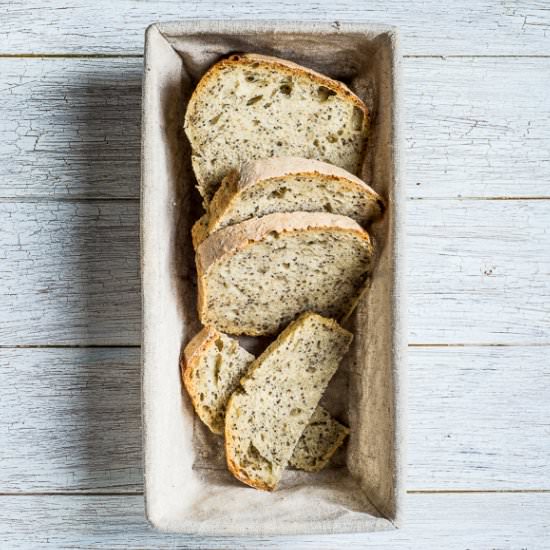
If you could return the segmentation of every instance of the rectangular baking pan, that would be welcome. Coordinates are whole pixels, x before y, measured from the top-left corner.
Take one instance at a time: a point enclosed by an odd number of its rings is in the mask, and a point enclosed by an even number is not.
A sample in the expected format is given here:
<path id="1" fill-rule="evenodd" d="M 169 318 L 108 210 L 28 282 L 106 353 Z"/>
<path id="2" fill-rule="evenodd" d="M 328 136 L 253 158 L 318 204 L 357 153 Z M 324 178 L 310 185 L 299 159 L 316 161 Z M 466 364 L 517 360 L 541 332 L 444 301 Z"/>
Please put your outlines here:
<path id="1" fill-rule="evenodd" d="M 396 29 L 356 22 L 187 21 L 152 25 L 146 30 L 142 118 L 141 260 L 143 305 L 142 359 L 146 517 L 153 526 L 164 531 L 210 535 L 267 535 L 369 532 L 396 528 L 402 521 L 404 488 L 405 358 L 404 247 L 403 243 L 404 205 L 403 183 L 400 171 L 399 93 L 399 62 Z M 190 162 L 189 146 L 182 129 L 187 100 L 204 71 L 221 57 L 234 52 L 255 52 L 287 58 L 346 82 L 368 104 L 374 120 L 362 176 L 388 201 L 384 221 L 372 229 L 380 253 L 368 293 L 363 296 L 351 321 L 355 336 L 353 348 L 332 384 L 328 398 L 351 428 L 350 440 L 339 462 L 317 475 L 289 471 L 280 489 L 272 494 L 254 490 L 235 481 L 224 467 L 223 444 L 198 423 L 180 381 L 179 361 L 182 348 L 200 328 L 196 312 L 196 283 L 189 229 L 200 213 Z"/>

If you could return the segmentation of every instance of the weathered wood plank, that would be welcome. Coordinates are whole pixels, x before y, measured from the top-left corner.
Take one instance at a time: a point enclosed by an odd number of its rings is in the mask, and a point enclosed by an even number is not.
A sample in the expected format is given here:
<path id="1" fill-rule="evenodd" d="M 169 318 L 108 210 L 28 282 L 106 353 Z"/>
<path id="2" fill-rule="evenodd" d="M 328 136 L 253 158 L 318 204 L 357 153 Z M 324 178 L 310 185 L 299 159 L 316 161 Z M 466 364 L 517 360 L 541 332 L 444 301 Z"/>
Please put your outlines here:
<path id="1" fill-rule="evenodd" d="M 414 197 L 492 197 L 496 196 L 519 197 L 549 197 L 550 163 L 550 129 L 546 121 L 550 119 L 550 102 L 547 97 L 550 86 L 550 59 L 483 59 L 407 59 L 404 63 L 404 131 L 406 142 L 406 178 L 408 195 Z"/>
<path id="2" fill-rule="evenodd" d="M 142 51 L 144 28 L 158 19 L 165 21 L 193 18 L 212 19 L 229 19 L 338 20 L 365 21 L 397 25 L 402 31 L 403 53 L 428 55 L 473 54 L 548 54 L 550 50 L 548 42 L 550 18 L 544 2 L 528 0 L 498 2 L 494 0 L 452 2 L 451 6 L 436 0 L 388 3 L 381 0 L 359 3 L 348 0 L 304 0 L 298 4 L 290 0 L 282 0 L 275 3 L 268 0 L 247 0 L 237 3 L 221 3 L 215 0 L 204 0 L 200 2 L 173 0 L 152 3 L 135 0 L 116 2 L 101 0 L 94 2 L 55 0 L 33 2 L 31 6 L 23 0 L 3 0 L 0 4 L 3 15 L 2 53 L 45 52 L 70 52 L 137 53 Z"/>
<path id="3" fill-rule="evenodd" d="M 67 490 L 96 491 L 140 491 L 142 487 L 141 449 L 140 350 L 135 348 L 19 349 L 0 349 L 0 401 L 3 413 L 0 417 L 0 492 L 23 491 L 62 491 Z"/>
<path id="4" fill-rule="evenodd" d="M 0 195 L 7 197 L 41 196 L 54 197 L 99 197 L 114 198 L 139 196 L 140 132 L 140 119 L 142 59 L 136 59 L 1 59 L 0 64 L 0 140 Z"/>
<path id="5" fill-rule="evenodd" d="M 16 345 L 27 344 L 103 344 L 122 345 L 139 343 L 140 311 L 138 203 L 134 201 L 76 203 L 63 201 L 47 202 L 0 202 L 0 344 Z"/>
<path id="6" fill-rule="evenodd" d="M 409 200 L 408 225 L 409 277 L 408 275 L 410 343 L 550 343 L 550 312 L 546 304 L 550 289 L 550 240 L 548 236 L 548 201 L 465 201 L 455 200 Z M 130 201 L 111 201 L 0 202 L 0 345 L 41 344 L 62 344 L 139 345 L 140 305 L 138 270 L 138 203 Z"/>
<path id="7" fill-rule="evenodd" d="M 256 549 L 279 548 L 305 549 L 364 548 L 385 550 L 398 549 L 438 549 L 455 550 L 491 548 L 506 549 L 546 549 L 550 534 L 549 510 L 550 506 L 550 493 L 532 493 L 528 494 L 419 494 L 409 495 L 409 523 L 401 530 L 367 535 L 345 535 L 314 537 L 251 537 L 241 538 L 219 537 L 200 537 L 161 534 L 149 528 L 143 516 L 143 498 L 138 496 L 92 497 L 58 496 L 21 496 L 0 498 L 0 536 L 9 549 L 68 548 L 151 549 L 194 548 L 225 549 L 252 548 Z"/>
<path id="8" fill-rule="evenodd" d="M 550 240 L 548 236 L 549 201 L 527 201 L 507 200 L 503 201 L 417 200 L 408 203 L 408 237 L 407 246 L 409 265 L 407 284 L 409 296 L 409 341 L 413 343 L 499 343 L 503 344 L 526 343 L 550 343 L 550 311 L 547 298 L 550 292 Z"/>
<path id="9" fill-rule="evenodd" d="M 434 197 L 549 196 L 550 163 L 547 152 L 550 148 L 550 130 L 545 122 L 550 116 L 550 103 L 546 100 L 550 85 L 550 59 L 540 58 L 514 59 L 412 59 L 404 60 L 404 128 L 407 162 L 406 181 L 409 197 Z M 49 197 L 118 198 L 139 196 L 139 139 L 142 59 L 11 59 L 0 59 L 0 143 L 0 197 Z"/>
<path id="10" fill-rule="evenodd" d="M 409 437 L 408 454 L 409 472 L 407 488 L 412 489 L 463 490 L 550 489 L 550 465 L 547 458 L 550 452 L 550 420 L 547 415 L 550 401 L 550 365 L 547 359 L 549 347 L 458 347 L 454 348 L 409 348 Z"/>
<path id="11" fill-rule="evenodd" d="M 0 349 L 0 400 L 4 414 L 0 415 L 0 493 L 73 491 L 106 492 L 140 491 L 142 487 L 139 349 L 13 349 Z M 548 462 L 550 421 L 546 412 L 550 397 L 550 367 L 546 359 L 546 348 L 483 347 L 479 348 L 411 348 L 409 359 L 409 489 L 468 490 L 549 489 L 550 466 Z"/>

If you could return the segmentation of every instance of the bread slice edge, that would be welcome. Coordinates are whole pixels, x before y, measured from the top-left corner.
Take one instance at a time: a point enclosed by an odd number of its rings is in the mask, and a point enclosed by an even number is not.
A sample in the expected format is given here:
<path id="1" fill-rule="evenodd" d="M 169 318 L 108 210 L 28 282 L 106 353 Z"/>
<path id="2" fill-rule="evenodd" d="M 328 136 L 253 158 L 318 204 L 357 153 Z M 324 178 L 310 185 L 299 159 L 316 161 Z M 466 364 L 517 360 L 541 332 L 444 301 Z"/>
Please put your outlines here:
<path id="1" fill-rule="evenodd" d="M 210 203 L 207 219 L 202 222 L 207 225 L 207 229 L 197 236 L 197 244 L 208 235 L 213 233 L 220 228 L 220 221 L 239 199 L 240 193 L 245 190 L 269 180 L 280 179 L 290 176 L 306 176 L 338 180 L 342 186 L 353 189 L 368 196 L 377 205 L 379 214 L 385 210 L 385 203 L 381 196 L 365 182 L 343 168 L 313 159 L 307 159 L 299 157 L 275 157 L 268 159 L 261 159 L 244 163 L 239 171 L 233 171 L 224 178 L 214 195 Z"/>
<path id="2" fill-rule="evenodd" d="M 302 232 L 330 231 L 349 233 L 354 235 L 365 242 L 372 256 L 374 249 L 368 232 L 350 218 L 334 214 L 301 212 L 292 213 L 277 213 L 268 215 L 261 218 L 254 218 L 222 229 L 209 236 L 199 246 L 196 252 L 196 259 L 198 294 L 198 301 L 197 305 L 199 318 L 204 320 L 207 316 L 207 277 L 208 271 L 213 264 L 222 260 L 228 255 L 232 255 L 261 240 L 270 233 L 284 234 Z M 234 335 L 245 334 L 238 326 L 232 326 L 224 330 Z M 253 336 L 263 334 L 259 331 L 248 330 L 246 334 Z"/>
<path id="3" fill-rule="evenodd" d="M 231 415 L 234 409 L 233 405 L 234 400 L 239 398 L 239 396 L 246 395 L 246 391 L 243 386 L 247 379 L 251 377 L 256 369 L 260 368 L 263 359 L 268 356 L 275 350 L 282 340 L 297 330 L 304 324 L 306 320 L 313 316 L 317 318 L 321 323 L 340 333 L 348 338 L 348 347 L 353 339 L 353 334 L 340 326 L 338 322 L 333 319 L 325 317 L 313 312 L 303 312 L 295 321 L 290 323 L 279 335 L 252 364 L 246 374 L 241 380 L 241 386 L 230 398 L 227 405 L 226 414 Z M 272 484 L 267 483 L 260 479 L 254 479 L 247 475 L 234 458 L 236 455 L 236 447 L 231 426 L 232 422 L 226 420 L 225 427 L 225 448 L 226 460 L 228 468 L 235 477 L 244 483 L 255 488 L 270 491 L 276 489 L 278 481 L 276 481 Z M 342 442 L 343 438 L 328 457 L 330 461 L 330 457 Z M 280 474 L 282 471 L 279 466 L 275 466 Z"/>

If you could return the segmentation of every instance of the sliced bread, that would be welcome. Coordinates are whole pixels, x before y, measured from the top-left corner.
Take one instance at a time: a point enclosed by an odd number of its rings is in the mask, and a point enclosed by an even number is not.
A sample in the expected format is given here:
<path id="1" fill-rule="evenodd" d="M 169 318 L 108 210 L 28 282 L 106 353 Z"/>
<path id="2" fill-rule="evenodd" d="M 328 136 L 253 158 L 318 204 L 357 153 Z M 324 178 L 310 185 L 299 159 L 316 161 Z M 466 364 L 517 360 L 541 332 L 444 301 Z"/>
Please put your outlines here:
<path id="1" fill-rule="evenodd" d="M 331 214 L 298 212 L 272 214 L 227 227 L 212 234 L 198 246 L 196 256 L 198 283 L 198 306 L 200 319 L 204 325 L 211 325 L 226 333 L 252 335 L 273 334 L 304 311 L 314 311 L 329 317 L 339 318 L 349 310 L 366 277 L 372 259 L 373 249 L 368 233 L 348 217 Z"/>
<path id="2" fill-rule="evenodd" d="M 349 433 L 349 429 L 345 426 L 333 418 L 327 410 L 320 406 L 318 406 L 310 419 L 295 448 L 289 461 L 289 466 L 309 472 L 316 472 L 321 470 L 326 467 L 334 453 L 342 444 Z"/>
<path id="3" fill-rule="evenodd" d="M 234 171 L 225 177 L 210 204 L 208 217 L 201 218 L 193 228 L 193 241 L 196 246 L 209 234 L 225 227 L 251 218 L 279 212 L 326 212 L 349 216 L 360 224 L 365 225 L 370 221 L 378 217 L 383 210 L 384 204 L 380 196 L 364 182 L 344 169 L 319 161 L 294 157 L 255 160 L 243 164 L 239 171 Z"/>
<path id="4" fill-rule="evenodd" d="M 237 341 L 219 332 L 211 326 L 207 326 L 200 331 L 189 343 L 185 348 L 182 365 L 182 375 L 184 384 L 198 416 L 214 433 L 223 434 L 225 421 L 225 410 L 227 402 L 231 394 L 237 387 L 241 378 L 245 374 L 255 357 L 239 345 Z"/>
<path id="5" fill-rule="evenodd" d="M 238 479 L 251 486 L 267 490 L 275 490 L 301 436 L 309 422 L 328 383 L 336 371 L 352 340 L 352 335 L 333 320 L 311 313 L 306 313 L 287 327 L 279 336 L 253 363 L 241 383 L 241 387 L 232 394 L 227 405 L 225 428 L 225 445 L 228 468 Z"/>
<path id="6" fill-rule="evenodd" d="M 353 173 L 358 173 L 364 153 L 369 126 L 368 110 L 364 103 L 342 83 L 289 61 L 256 54 L 230 55 L 213 65 L 201 79 L 189 101 L 185 117 L 184 128 L 192 148 L 192 161 L 200 193 L 207 204 L 225 175 L 245 161 L 276 156 L 297 156 L 322 160 L 340 166 Z"/>
<path id="7" fill-rule="evenodd" d="M 223 434 L 227 401 L 250 366 L 255 357 L 238 345 L 237 341 L 219 332 L 212 327 L 204 327 L 189 343 L 185 348 L 182 364 L 182 378 L 197 415 L 214 433 Z M 326 466 L 334 453 L 343 442 L 349 430 L 337 421 L 323 407 L 318 406 L 300 438 L 291 458 L 289 465 L 295 468 L 311 472 L 318 471 Z"/>

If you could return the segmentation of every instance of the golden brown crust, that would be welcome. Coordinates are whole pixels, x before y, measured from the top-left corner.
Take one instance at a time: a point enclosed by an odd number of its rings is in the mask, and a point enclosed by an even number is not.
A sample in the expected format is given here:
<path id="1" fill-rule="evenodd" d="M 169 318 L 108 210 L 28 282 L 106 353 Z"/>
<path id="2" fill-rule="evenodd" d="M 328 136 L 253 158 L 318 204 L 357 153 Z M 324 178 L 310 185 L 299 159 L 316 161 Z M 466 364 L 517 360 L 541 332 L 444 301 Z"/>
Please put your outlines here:
<path id="1" fill-rule="evenodd" d="M 318 160 L 295 157 L 277 157 L 279 158 L 263 159 L 246 163 L 241 167 L 240 175 L 236 170 L 226 176 L 210 202 L 208 220 L 206 229 L 202 228 L 194 234 L 195 249 L 210 234 L 219 229 L 219 221 L 232 207 L 239 198 L 240 192 L 254 185 L 264 185 L 289 176 L 318 177 L 340 182 L 343 187 L 368 195 L 377 203 L 380 215 L 385 207 L 383 199 L 366 183 L 344 169 Z"/>
<path id="2" fill-rule="evenodd" d="M 368 233 L 357 223 L 349 217 L 336 214 L 313 212 L 294 212 L 290 213 L 274 213 L 259 218 L 255 218 L 224 228 L 209 236 L 197 249 L 197 272 L 206 272 L 211 265 L 220 260 L 227 254 L 236 252 L 250 244 L 260 241 L 268 234 L 273 232 L 284 234 L 299 231 L 338 230 L 355 234 L 359 238 L 371 244 L 371 240 Z"/>
<path id="3" fill-rule="evenodd" d="M 370 121 L 370 117 L 368 109 L 364 102 L 343 83 L 330 78 L 313 70 L 289 61 L 275 57 L 252 53 L 244 54 L 232 55 L 219 61 L 209 68 L 197 85 L 188 103 L 187 111 L 185 117 L 184 127 L 188 129 L 189 123 L 189 119 L 194 115 L 195 105 L 199 95 L 212 78 L 216 78 L 225 68 L 237 65 L 250 65 L 259 64 L 265 67 L 275 67 L 282 72 L 294 76 L 306 76 L 318 81 L 322 85 L 334 91 L 338 94 L 347 98 L 364 113 L 364 131 L 368 129 Z"/>
<path id="4" fill-rule="evenodd" d="M 205 214 L 195 222 L 191 230 L 192 242 L 195 251 L 201 243 L 207 238 L 208 234 L 208 214 Z"/>
<path id="5" fill-rule="evenodd" d="M 267 484 L 262 479 L 254 479 L 245 474 L 245 473 L 239 466 L 232 457 L 235 455 L 234 450 L 235 446 L 233 440 L 232 432 L 228 427 L 231 422 L 225 422 L 225 450 L 227 466 L 232 475 L 240 481 L 254 488 L 267 491 L 273 491 L 277 486 Z M 229 412 L 232 408 L 232 401 L 234 396 L 232 395 L 228 401 L 226 410 Z"/>
<path id="6" fill-rule="evenodd" d="M 272 353 L 278 346 L 280 341 L 286 338 L 290 334 L 300 329 L 302 325 L 311 317 L 316 317 L 319 322 L 327 327 L 331 330 L 339 332 L 348 338 L 350 344 L 354 335 L 342 327 L 333 319 L 322 316 L 314 312 L 303 312 L 295 322 L 289 324 L 252 364 L 250 368 L 241 380 L 241 384 L 248 378 L 253 375 L 254 371 L 261 366 L 263 357 Z M 225 424 L 225 440 L 226 460 L 228 468 L 235 477 L 244 483 L 255 488 L 270 491 L 276 490 L 276 485 L 270 485 L 262 480 L 249 477 L 239 466 L 233 458 L 235 454 L 234 450 L 235 446 L 234 442 L 230 416 L 233 410 L 233 401 L 235 393 L 229 399 L 226 410 L 226 419 L 230 419 Z M 349 432 L 346 427 L 347 431 L 338 439 L 337 444 L 326 453 L 326 459 L 323 463 L 323 468 L 332 455 L 342 442 Z"/>
<path id="7" fill-rule="evenodd" d="M 199 409 L 199 398 L 197 390 L 190 375 L 207 348 L 215 342 L 220 337 L 220 333 L 213 327 L 207 326 L 197 333 L 187 345 L 182 356 L 180 367 L 183 384 L 191 400 L 194 410 L 200 418 Z M 211 426 L 208 427 L 215 433 L 220 433 L 214 431 Z"/>
<path id="8" fill-rule="evenodd" d="M 236 253 L 259 241 L 269 233 L 274 231 L 280 234 L 287 234 L 295 232 L 317 232 L 329 229 L 333 232 L 342 232 L 352 234 L 366 242 L 372 255 L 373 248 L 369 234 L 350 218 L 331 214 L 298 212 L 289 214 L 283 213 L 271 214 L 258 219 L 253 219 L 222 229 L 211 235 L 198 247 L 195 257 L 196 261 L 198 288 L 198 301 L 197 306 L 199 317 L 202 321 L 206 315 L 206 274 L 211 265 L 216 261 L 220 261 L 227 255 Z M 260 331 L 248 330 L 245 334 L 239 326 L 228 325 L 225 331 L 235 335 L 244 334 L 255 336 L 264 334 Z M 250 231 L 246 226 L 250 226 Z"/>
<path id="9" fill-rule="evenodd" d="M 244 188 L 261 180 L 269 179 L 286 175 L 310 175 L 337 176 L 338 178 L 350 180 L 359 186 L 376 194 L 366 183 L 356 176 L 343 168 L 320 160 L 291 156 L 282 156 L 263 159 L 259 159 L 245 163 L 240 167 L 240 176 L 236 184 L 239 190 Z"/>
<path id="10" fill-rule="evenodd" d="M 200 235 L 205 238 L 213 231 L 217 220 L 221 214 L 227 210 L 235 201 L 240 188 L 239 184 L 240 180 L 239 172 L 237 170 L 233 170 L 223 179 L 219 187 L 215 193 L 209 205 L 209 215 L 206 224 L 205 232 Z"/>
<path id="11" fill-rule="evenodd" d="M 355 94 L 342 82 L 332 79 L 325 75 L 314 70 L 284 59 L 266 55 L 250 53 L 242 56 L 249 65 L 258 62 L 276 66 L 282 71 L 293 76 L 297 75 L 302 76 L 306 75 L 315 80 L 320 81 L 322 85 L 337 92 L 351 100 L 355 105 L 361 109 L 365 115 L 365 120 L 368 120 L 369 114 L 368 109 L 363 101 Z"/>
<path id="12" fill-rule="evenodd" d="M 207 346 L 214 340 L 220 337 L 220 333 L 212 326 L 205 326 L 190 340 L 184 350 L 183 358 L 185 363 L 189 364 L 197 360 Z"/>
<path id="13" fill-rule="evenodd" d="M 301 313 L 295 321 L 288 324 L 284 330 L 277 336 L 277 339 L 270 343 L 262 353 L 253 363 L 241 381 L 241 382 L 247 378 L 249 378 L 260 365 L 264 357 L 274 352 L 277 348 L 280 341 L 285 339 L 288 335 L 297 331 L 308 318 L 312 317 L 316 317 L 319 323 L 325 325 L 330 329 L 340 333 L 348 338 L 350 343 L 353 339 L 353 334 L 342 327 L 340 325 L 336 320 L 326 317 L 314 312 L 309 311 Z"/>
<path id="14" fill-rule="evenodd" d="M 235 478 L 249 486 L 254 488 L 270 492 L 274 491 L 276 487 L 267 484 L 258 479 L 253 479 L 245 475 L 245 473 L 241 470 L 238 467 L 234 462 L 228 459 L 227 464 L 228 469 Z"/>

